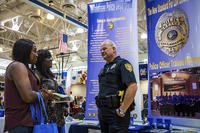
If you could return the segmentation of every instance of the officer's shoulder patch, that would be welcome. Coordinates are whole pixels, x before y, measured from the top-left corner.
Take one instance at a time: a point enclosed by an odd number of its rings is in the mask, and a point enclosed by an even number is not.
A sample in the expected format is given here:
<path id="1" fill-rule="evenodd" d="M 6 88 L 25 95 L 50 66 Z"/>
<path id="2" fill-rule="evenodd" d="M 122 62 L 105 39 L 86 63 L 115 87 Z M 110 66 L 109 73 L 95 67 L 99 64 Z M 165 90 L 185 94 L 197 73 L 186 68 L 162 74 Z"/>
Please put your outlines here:
<path id="1" fill-rule="evenodd" d="M 132 65 L 129 63 L 125 63 L 124 65 L 127 70 L 131 72 L 133 71 Z"/>

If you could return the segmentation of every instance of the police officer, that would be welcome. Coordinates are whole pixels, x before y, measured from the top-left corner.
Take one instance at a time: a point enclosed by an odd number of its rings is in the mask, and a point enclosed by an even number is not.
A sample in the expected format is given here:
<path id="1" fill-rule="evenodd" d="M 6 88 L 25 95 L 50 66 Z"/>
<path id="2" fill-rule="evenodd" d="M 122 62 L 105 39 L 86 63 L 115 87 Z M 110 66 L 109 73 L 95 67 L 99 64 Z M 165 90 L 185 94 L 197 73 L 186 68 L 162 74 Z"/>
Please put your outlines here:
<path id="1" fill-rule="evenodd" d="M 128 128 L 130 120 L 130 111 L 134 109 L 134 98 L 136 93 L 137 87 L 132 65 L 126 60 L 121 58 L 120 56 L 117 56 L 115 44 L 110 40 L 105 40 L 101 45 L 100 51 L 103 58 L 106 62 L 103 69 L 100 71 L 99 76 L 99 93 L 97 97 L 96 95 L 96 102 L 98 109 L 98 115 L 100 124 L 101 132 L 104 133 L 128 133 Z"/>

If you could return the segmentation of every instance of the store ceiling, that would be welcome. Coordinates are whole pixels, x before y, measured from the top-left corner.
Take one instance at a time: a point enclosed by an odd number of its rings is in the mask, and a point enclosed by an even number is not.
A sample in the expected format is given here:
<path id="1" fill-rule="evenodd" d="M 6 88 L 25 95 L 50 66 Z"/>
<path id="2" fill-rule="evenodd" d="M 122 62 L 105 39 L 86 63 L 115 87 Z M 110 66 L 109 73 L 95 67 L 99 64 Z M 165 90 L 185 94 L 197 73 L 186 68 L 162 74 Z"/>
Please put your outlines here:
<path id="1" fill-rule="evenodd" d="M 48 20 L 47 18 L 48 10 L 42 8 L 36 5 L 32 2 L 37 0 L 0 0 L 0 47 L 3 49 L 0 49 L 0 58 L 10 59 L 11 49 L 14 42 L 18 39 L 24 37 L 29 38 L 35 41 L 37 45 L 38 49 L 44 48 L 52 51 L 55 61 L 61 62 L 61 58 L 58 58 L 59 51 L 58 50 L 58 36 L 60 31 L 64 30 L 69 37 L 69 49 L 68 54 L 65 55 L 64 60 L 64 68 L 71 65 L 75 66 L 86 65 L 87 59 L 87 11 L 87 4 L 92 2 L 92 0 L 38 0 L 38 2 L 43 4 L 48 7 L 56 11 L 66 14 L 69 18 L 66 19 L 61 16 L 55 16 L 54 20 Z M 146 39 L 141 39 L 140 37 L 142 33 L 146 33 L 146 23 L 145 8 L 145 4 L 144 0 L 138 0 L 138 34 L 140 61 L 141 63 L 146 56 L 147 50 Z M 14 23 L 18 25 L 18 27 L 14 27 L 19 30 L 14 30 L 13 27 Z M 78 50 L 74 52 L 74 48 Z M 58 64 L 53 67 L 58 67 Z M 80 33 L 80 27 L 82 30 Z"/>

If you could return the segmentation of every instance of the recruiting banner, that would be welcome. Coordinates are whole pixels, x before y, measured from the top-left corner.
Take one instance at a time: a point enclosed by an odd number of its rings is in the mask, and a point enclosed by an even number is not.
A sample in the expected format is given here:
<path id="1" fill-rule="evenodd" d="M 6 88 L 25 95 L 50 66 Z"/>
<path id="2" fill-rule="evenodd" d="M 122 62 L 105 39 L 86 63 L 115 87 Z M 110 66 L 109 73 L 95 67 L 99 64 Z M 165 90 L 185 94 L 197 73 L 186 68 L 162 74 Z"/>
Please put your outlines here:
<path id="1" fill-rule="evenodd" d="M 88 5 L 88 23 L 89 27 L 88 32 L 88 68 L 87 85 L 86 104 L 86 108 L 85 119 L 97 119 L 97 108 L 95 102 L 95 96 L 98 95 L 99 88 L 98 79 L 98 75 L 101 69 L 106 62 L 102 59 L 100 51 L 100 46 L 103 41 L 107 39 L 111 40 L 115 43 L 117 48 L 117 52 L 122 58 L 126 58 L 128 60 L 132 63 L 137 80 L 139 83 L 138 66 L 138 57 L 137 34 L 137 1 L 127 0 L 121 0 L 117 1 L 103 2 L 97 3 L 93 3 Z M 136 97 L 136 111 L 138 115 L 138 118 L 140 118 L 141 106 L 139 91 Z"/>
<path id="2" fill-rule="evenodd" d="M 200 1 L 198 0 L 146 0 L 147 27 L 148 31 L 148 58 L 149 80 L 149 95 L 150 93 L 149 102 L 149 114 L 154 117 L 164 117 L 171 118 L 174 124 L 191 126 L 196 127 L 200 127 L 199 123 L 200 123 L 200 63 L 200 39 L 199 35 L 200 29 Z"/>

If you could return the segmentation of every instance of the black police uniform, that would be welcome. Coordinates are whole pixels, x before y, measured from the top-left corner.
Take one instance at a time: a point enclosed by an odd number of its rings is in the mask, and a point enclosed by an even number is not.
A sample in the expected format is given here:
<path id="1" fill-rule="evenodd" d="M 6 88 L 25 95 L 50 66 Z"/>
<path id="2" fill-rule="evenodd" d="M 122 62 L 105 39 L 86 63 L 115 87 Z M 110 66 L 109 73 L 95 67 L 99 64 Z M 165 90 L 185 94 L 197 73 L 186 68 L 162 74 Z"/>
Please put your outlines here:
<path id="1" fill-rule="evenodd" d="M 120 97 L 117 95 L 120 90 L 122 90 L 126 91 L 128 83 L 132 82 L 136 83 L 135 77 L 132 66 L 127 60 L 123 59 L 119 56 L 118 56 L 112 61 L 114 62 L 106 63 L 104 67 L 100 72 L 99 75 L 99 93 L 97 97 L 96 98 L 96 103 L 98 107 L 98 114 L 101 130 L 102 133 L 127 133 L 130 120 L 130 111 L 134 109 L 134 101 L 132 105 L 133 106 L 130 106 L 126 113 L 127 114 L 123 117 L 119 117 L 116 113 L 116 109 L 120 107 Z"/>

